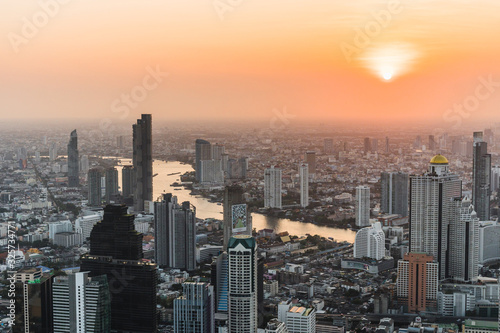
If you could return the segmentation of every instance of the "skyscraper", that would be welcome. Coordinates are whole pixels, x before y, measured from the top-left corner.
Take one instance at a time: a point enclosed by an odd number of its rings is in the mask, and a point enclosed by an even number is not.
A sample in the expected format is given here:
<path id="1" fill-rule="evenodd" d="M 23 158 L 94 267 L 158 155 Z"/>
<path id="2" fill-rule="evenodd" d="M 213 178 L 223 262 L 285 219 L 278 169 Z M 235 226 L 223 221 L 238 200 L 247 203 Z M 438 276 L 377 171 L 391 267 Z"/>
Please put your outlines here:
<path id="1" fill-rule="evenodd" d="M 371 151 L 373 152 L 377 152 L 378 150 L 378 140 L 377 138 L 373 138 L 371 144 Z"/>
<path id="2" fill-rule="evenodd" d="M 374 259 L 379 260 L 385 257 L 385 235 L 382 229 L 380 222 L 375 222 L 372 226 L 363 228 L 359 230 L 356 234 L 354 246 L 354 258 L 362 258 L 366 257 Z"/>
<path id="3" fill-rule="evenodd" d="M 14 324 L 12 327 L 13 332 L 18 333 L 30 332 L 37 333 L 53 333 L 52 314 L 52 277 L 48 274 L 42 274 L 42 268 L 26 267 L 19 270 L 15 275 L 15 281 L 9 281 L 15 285 L 15 315 Z"/>
<path id="4" fill-rule="evenodd" d="M 182 284 L 183 291 L 183 295 L 174 300 L 174 332 L 195 333 L 215 333 L 214 320 L 214 301 L 213 288 L 209 283 L 195 282 L 186 282 Z"/>
<path id="5" fill-rule="evenodd" d="M 202 139 L 198 139 L 195 141 L 196 165 L 195 175 L 196 177 L 196 181 L 200 182 L 201 181 L 201 177 L 202 169 L 201 161 L 210 160 L 212 160 L 212 150 L 210 142 L 207 141 Z"/>
<path id="6" fill-rule="evenodd" d="M 133 163 L 135 174 L 134 211 L 144 211 L 144 200 L 153 201 L 153 186 L 152 151 L 152 118 L 150 114 L 142 114 L 141 119 L 138 119 L 136 124 L 133 125 Z"/>
<path id="7" fill-rule="evenodd" d="M 105 333 L 110 331 L 110 297 L 109 288 L 106 275 L 98 276 L 92 278 L 88 277 L 88 272 L 79 272 L 64 276 L 58 276 L 54 278 L 53 285 L 53 313 L 54 333 L 76 332 L 80 333 L 93 332 Z"/>
<path id="8" fill-rule="evenodd" d="M 68 146 L 68 187 L 79 187 L 79 163 L 78 140 L 76 129 L 71 132 L 70 139 Z"/>
<path id="9" fill-rule="evenodd" d="M 449 278 L 458 281 L 468 282 L 477 281 L 479 264 L 479 220 L 469 198 L 454 198 L 454 213 L 451 218 L 450 225 L 449 250 L 448 249 L 449 259 Z"/>
<path id="10" fill-rule="evenodd" d="M 157 328 L 156 298 L 157 280 L 157 272 L 156 265 L 148 261 L 143 260 L 142 241 L 142 234 L 137 232 L 134 227 L 134 215 L 127 214 L 127 205 L 106 205 L 103 220 L 95 225 L 90 236 L 90 252 L 82 256 L 80 270 L 84 272 L 89 271 L 89 277 L 107 275 L 111 297 L 111 330 L 115 331 L 139 333 L 149 333 L 156 332 Z"/>
<path id="11" fill-rule="evenodd" d="M 300 203 L 301 207 L 306 208 L 309 204 L 309 191 L 308 186 L 309 182 L 308 165 L 309 164 L 303 163 L 299 165 L 299 171 L 300 193 Z"/>
<path id="12" fill-rule="evenodd" d="M 390 152 L 390 144 L 389 137 L 386 137 L 385 140 L 385 152 L 388 153 Z"/>
<path id="13" fill-rule="evenodd" d="M 434 151 L 436 148 L 436 143 L 434 135 L 429 135 L 429 150 Z"/>
<path id="14" fill-rule="evenodd" d="M 438 290 L 438 278 L 439 264 L 435 263 L 433 257 L 422 253 L 416 253 L 412 252 L 404 255 L 404 259 L 398 261 L 397 295 L 400 300 L 407 304 L 408 312 L 414 313 L 431 309 L 436 307 L 437 294 Z"/>
<path id="15" fill-rule="evenodd" d="M 500 166 L 497 165 L 492 167 L 491 176 L 491 191 L 494 192 L 498 192 L 498 191 L 500 188 Z"/>
<path id="16" fill-rule="evenodd" d="M 364 138 L 364 152 L 365 154 L 372 151 L 371 144 L 371 139 L 367 137 L 368 138 Z"/>
<path id="17" fill-rule="evenodd" d="M 381 211 L 390 214 L 398 214 L 404 217 L 408 216 L 408 193 L 409 175 L 401 172 L 393 173 L 383 172 L 381 176 Z"/>
<path id="18" fill-rule="evenodd" d="M 89 169 L 87 182 L 88 188 L 88 206 L 101 206 L 102 204 L 101 180 L 102 176 L 102 170 L 98 168 Z"/>
<path id="19" fill-rule="evenodd" d="M 155 253 L 156 263 L 160 266 L 181 269 L 191 271 L 196 270 L 196 209 L 188 202 L 183 202 L 181 206 L 177 202 L 177 197 L 169 193 L 165 193 L 161 201 L 155 202 Z"/>
<path id="20" fill-rule="evenodd" d="M 242 234 L 252 236 L 252 218 L 247 205 L 243 197 L 243 188 L 238 185 L 232 185 L 230 186 L 226 186 L 224 191 L 223 214 L 224 228 L 223 248 L 226 249 L 230 238 L 234 235 Z"/>
<path id="21" fill-rule="evenodd" d="M 211 283 L 214 287 L 215 299 L 215 311 L 220 314 L 227 315 L 228 309 L 228 295 L 229 291 L 228 280 L 228 259 L 227 252 L 223 252 L 213 259 L 211 266 Z M 225 248 L 227 249 L 227 245 Z"/>
<path id="22" fill-rule="evenodd" d="M 305 154 L 305 159 L 304 157 L 305 163 L 309 164 L 308 165 L 308 172 L 310 177 L 314 178 L 316 171 L 316 152 L 314 151 L 307 151 Z"/>
<path id="23" fill-rule="evenodd" d="M 281 194 L 282 184 L 282 176 L 281 169 L 271 166 L 271 168 L 265 169 L 264 178 L 264 207 L 269 208 L 282 208 L 282 198 Z"/>
<path id="24" fill-rule="evenodd" d="M 483 132 L 474 132 L 473 155 L 473 172 L 472 176 L 473 180 L 473 202 L 478 218 L 482 221 L 488 221 L 490 218 L 490 206 L 491 184 L 491 156 L 487 151 L 487 143 L 483 139 Z"/>
<path id="25" fill-rule="evenodd" d="M 324 153 L 327 154 L 332 154 L 334 152 L 333 145 L 333 139 L 331 138 L 325 138 L 324 141 Z"/>
<path id="26" fill-rule="evenodd" d="M 369 226 L 370 222 L 369 223 L 370 215 L 370 188 L 366 186 L 356 186 L 355 213 L 355 220 L 356 226 L 360 227 L 364 227 Z"/>
<path id="27" fill-rule="evenodd" d="M 49 148 L 49 157 L 50 161 L 53 161 L 57 159 L 58 155 L 58 150 L 57 143 L 52 143 Z"/>
<path id="28" fill-rule="evenodd" d="M 110 204 L 112 200 L 118 193 L 118 172 L 116 168 L 113 167 L 111 168 L 106 169 L 105 174 L 105 199 L 106 203 Z"/>
<path id="29" fill-rule="evenodd" d="M 439 274 L 441 280 L 448 276 L 447 269 L 447 258 L 449 225 L 453 215 L 454 210 L 453 208 L 454 204 L 453 199 L 462 196 L 462 183 L 458 176 L 450 172 L 448 159 L 441 155 L 436 155 L 431 159 L 428 171 L 422 175 L 412 175 L 410 178 L 410 202 L 409 217 L 410 239 L 410 251 L 426 253 L 434 258 L 439 264 Z"/>
<path id="30" fill-rule="evenodd" d="M 80 159 L 80 171 L 86 174 L 89 170 L 89 162 L 88 155 L 83 155 Z"/>
<path id="31" fill-rule="evenodd" d="M 123 198 L 127 198 L 131 197 L 134 193 L 135 181 L 135 175 L 134 171 L 133 166 L 129 165 L 122 167 L 122 194 Z"/>
<path id="32" fill-rule="evenodd" d="M 417 149 L 421 149 L 422 147 L 422 141 L 421 136 L 417 136 L 414 142 L 414 148 Z"/>
<path id="33" fill-rule="evenodd" d="M 228 303 L 228 314 L 229 318 L 228 333 L 257 333 L 257 284 L 257 243 L 253 237 L 246 235 L 236 235 L 229 240 L 228 249 L 228 283 L 229 288 Z"/>

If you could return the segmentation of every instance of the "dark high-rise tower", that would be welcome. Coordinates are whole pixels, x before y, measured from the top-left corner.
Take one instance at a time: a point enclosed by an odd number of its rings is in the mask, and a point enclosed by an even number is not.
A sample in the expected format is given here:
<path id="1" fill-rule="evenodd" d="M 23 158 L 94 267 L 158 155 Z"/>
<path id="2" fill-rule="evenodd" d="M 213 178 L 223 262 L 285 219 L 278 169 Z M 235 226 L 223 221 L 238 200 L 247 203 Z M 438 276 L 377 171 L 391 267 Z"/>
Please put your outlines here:
<path id="1" fill-rule="evenodd" d="M 134 215 L 127 214 L 127 205 L 106 205 L 103 220 L 95 225 L 90 236 L 90 252 L 81 258 L 81 271 L 90 271 L 89 276 L 93 277 L 105 274 L 108 278 L 111 297 L 111 331 L 137 333 L 156 332 L 157 328 L 156 298 L 157 280 L 157 272 L 156 265 L 143 260 L 142 242 L 142 235 L 135 230 L 134 223 Z"/>
<path id="2" fill-rule="evenodd" d="M 70 137 L 70 140 L 68 144 L 68 187 L 79 187 L 79 164 L 78 139 L 76 130 L 72 130 Z"/>
<path id="3" fill-rule="evenodd" d="M 483 139 L 483 132 L 474 132 L 473 155 L 473 204 L 478 218 L 482 221 L 488 221 L 490 218 L 491 172 L 491 156 L 487 151 L 487 144 Z"/>
<path id="4" fill-rule="evenodd" d="M 107 204 L 111 203 L 111 202 L 118 193 L 118 172 L 116 168 L 113 167 L 111 168 L 106 169 L 105 174 L 105 200 Z"/>
<path id="5" fill-rule="evenodd" d="M 133 194 L 135 184 L 134 186 L 134 171 L 133 166 L 127 165 L 129 166 L 124 166 L 122 170 L 122 195 L 124 199 L 131 197 L 134 193 Z"/>
<path id="6" fill-rule="evenodd" d="M 196 164 L 196 168 L 195 172 L 196 180 L 198 183 L 201 179 L 202 167 L 202 161 L 208 160 L 212 160 L 212 153 L 213 153 L 211 144 L 207 141 L 202 139 L 197 139 L 195 142 Z"/>
<path id="7" fill-rule="evenodd" d="M 102 170 L 98 168 L 94 168 L 89 170 L 87 179 L 88 193 L 88 206 L 101 206 L 102 204 L 101 180 L 102 176 Z"/>
<path id="8" fill-rule="evenodd" d="M 195 216 L 196 212 L 195 207 L 188 202 L 183 202 L 181 206 L 177 202 L 177 198 L 170 193 L 165 193 L 161 201 L 155 202 L 155 255 L 156 263 L 160 266 L 175 268 L 191 271 L 196 269 L 196 220 Z"/>
<path id="9" fill-rule="evenodd" d="M 223 219 L 224 223 L 223 238 L 223 249 L 227 248 L 229 240 L 233 235 L 242 234 L 252 236 L 252 221 L 251 214 L 249 213 L 247 204 L 243 197 L 243 188 L 239 184 L 225 187 L 223 207 Z"/>
<path id="10" fill-rule="evenodd" d="M 15 285 L 15 298 L 11 298 L 11 302 L 15 299 L 14 307 L 15 305 L 15 313 L 14 324 L 12 327 L 12 332 L 17 333 L 31 332 L 36 333 L 49 333 L 53 332 L 52 304 L 52 276 L 49 274 L 42 274 L 42 268 L 24 267 L 15 274 L 15 280 L 10 283 Z"/>
<path id="11" fill-rule="evenodd" d="M 152 178 L 153 174 L 152 165 L 152 118 L 150 114 L 142 114 L 141 119 L 138 119 L 136 124 L 133 125 L 133 164 L 135 172 L 135 176 L 136 182 L 134 198 L 134 211 L 144 211 L 144 200 L 153 201 L 153 182 Z"/>
<path id="12" fill-rule="evenodd" d="M 383 172 L 381 175 L 381 210 L 386 213 L 391 214 L 398 214 L 404 217 L 408 215 L 408 194 L 409 174 L 399 172 L 397 173 L 393 173 Z"/>
<path id="13" fill-rule="evenodd" d="M 316 152 L 314 151 L 308 151 L 305 153 L 304 160 L 306 164 L 307 162 L 308 166 L 308 173 L 310 177 L 314 178 L 316 171 Z"/>

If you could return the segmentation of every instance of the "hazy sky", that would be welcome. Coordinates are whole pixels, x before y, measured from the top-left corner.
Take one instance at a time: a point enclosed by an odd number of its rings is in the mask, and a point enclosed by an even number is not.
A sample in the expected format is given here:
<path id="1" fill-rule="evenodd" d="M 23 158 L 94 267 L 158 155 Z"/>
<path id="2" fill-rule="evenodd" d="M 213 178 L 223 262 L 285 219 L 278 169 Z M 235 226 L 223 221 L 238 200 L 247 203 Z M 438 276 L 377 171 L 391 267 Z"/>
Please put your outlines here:
<path id="1" fill-rule="evenodd" d="M 133 122 L 140 113 L 152 113 L 155 119 L 271 119 L 276 116 L 272 109 L 285 109 L 298 120 L 368 120 L 376 122 L 430 120 L 456 126 L 473 119 L 500 121 L 500 0 L 219 0 L 48 0 L 32 1 L 4 0 L 0 6 L 0 97 L 2 118 L 106 118 Z"/>

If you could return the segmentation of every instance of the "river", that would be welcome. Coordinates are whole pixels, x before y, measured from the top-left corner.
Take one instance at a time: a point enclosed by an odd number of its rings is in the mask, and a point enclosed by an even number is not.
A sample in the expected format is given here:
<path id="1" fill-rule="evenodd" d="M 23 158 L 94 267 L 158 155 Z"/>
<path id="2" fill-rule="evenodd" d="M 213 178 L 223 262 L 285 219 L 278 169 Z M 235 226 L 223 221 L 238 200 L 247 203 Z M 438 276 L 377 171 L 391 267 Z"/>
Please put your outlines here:
<path id="1" fill-rule="evenodd" d="M 180 175 L 193 170 L 192 166 L 178 162 L 167 162 L 159 160 L 154 160 L 153 165 L 153 174 L 157 174 L 153 179 L 153 198 L 156 200 L 163 193 L 170 192 L 177 196 L 179 202 L 190 201 L 196 208 L 196 214 L 199 219 L 211 218 L 222 219 L 222 205 L 211 202 L 200 196 L 192 196 L 189 191 L 182 187 L 174 187 L 170 186 L 173 182 L 180 181 Z M 266 228 L 273 229 L 277 232 L 288 231 L 290 235 L 302 236 L 308 234 L 334 238 L 337 241 L 347 241 L 353 244 L 355 236 L 355 232 L 350 230 L 317 225 L 288 219 L 270 217 L 257 213 L 252 213 L 253 228 L 258 230 Z M 118 165 L 119 183 L 121 185 L 121 166 L 131 164 L 131 159 L 120 159 L 122 165 Z M 169 175 L 173 173 L 178 173 L 180 174 Z"/>

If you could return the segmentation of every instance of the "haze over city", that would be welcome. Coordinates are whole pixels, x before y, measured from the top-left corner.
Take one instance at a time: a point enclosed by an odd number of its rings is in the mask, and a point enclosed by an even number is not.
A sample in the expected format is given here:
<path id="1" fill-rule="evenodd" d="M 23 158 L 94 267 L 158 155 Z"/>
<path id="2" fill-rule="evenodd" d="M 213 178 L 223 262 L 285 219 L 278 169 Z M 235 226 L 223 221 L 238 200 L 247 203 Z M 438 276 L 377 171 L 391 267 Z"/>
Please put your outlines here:
<path id="1" fill-rule="evenodd" d="M 344 123 L 365 122 L 372 124 L 407 124 L 411 122 L 430 122 L 439 127 L 461 126 L 466 121 L 498 120 L 498 104 L 500 100 L 500 47 L 496 38 L 500 33 L 500 3 L 494 0 L 386 1 L 379 0 L 345 1 L 285 1 L 243 0 L 224 5 L 224 1 L 95 1 L 61 1 L 57 6 L 41 5 L 45 2 L 22 2 L 9 0 L 2 3 L 0 30 L 1 35 L 0 92 L 3 119 L 100 119 L 107 116 L 117 123 L 124 115 L 126 106 L 128 119 L 133 119 L 145 112 L 154 113 L 157 121 L 205 121 L 268 121 L 274 108 L 285 108 L 300 121 L 340 121 Z M 144 81 L 153 70 L 163 74 L 148 83 L 147 95 L 124 105 L 122 97 Z M 466 100 L 477 93 L 478 88 L 480 96 L 477 101 Z M 470 103 L 466 109 L 457 109 L 453 105 Z"/>
<path id="2" fill-rule="evenodd" d="M 50 0 L 24 1 L 4 0 L 0 8 L 0 333 L 500 333 L 500 1 L 494 0 Z"/>

